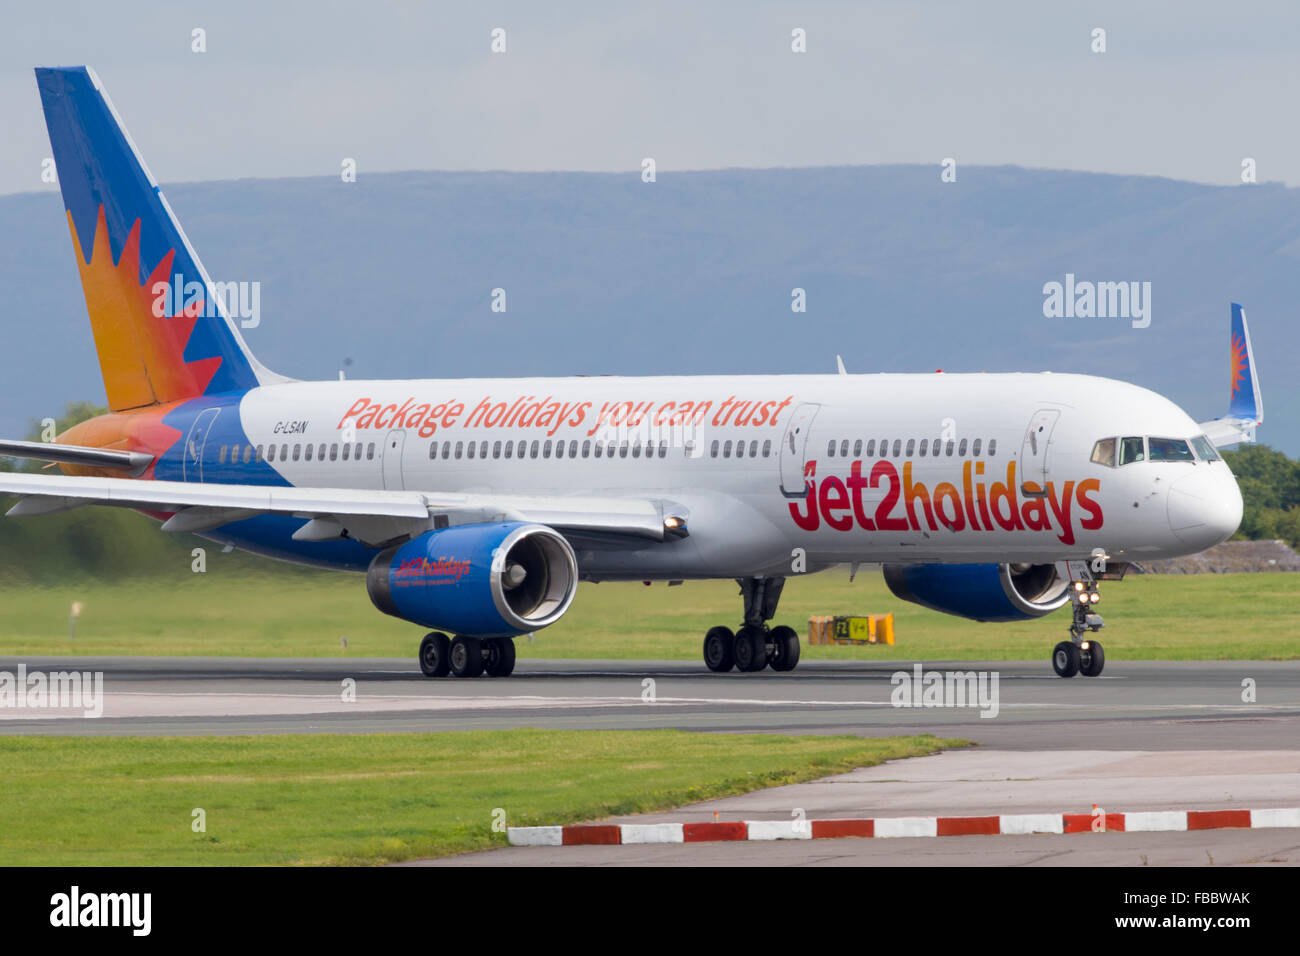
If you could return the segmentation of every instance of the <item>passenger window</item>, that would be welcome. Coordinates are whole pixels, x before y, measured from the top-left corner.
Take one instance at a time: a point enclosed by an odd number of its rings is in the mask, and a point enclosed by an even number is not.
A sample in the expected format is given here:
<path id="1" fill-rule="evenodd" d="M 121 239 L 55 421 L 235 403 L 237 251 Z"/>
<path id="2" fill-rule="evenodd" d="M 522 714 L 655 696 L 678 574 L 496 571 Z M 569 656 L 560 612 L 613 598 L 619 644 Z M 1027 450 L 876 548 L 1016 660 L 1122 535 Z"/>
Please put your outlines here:
<path id="1" fill-rule="evenodd" d="M 758 451 L 758 440 L 751 440 L 749 452 L 749 457 L 753 458 L 757 457 Z"/>
<path id="2" fill-rule="evenodd" d="M 512 458 L 513 454 L 514 445 L 513 441 L 506 441 L 504 448 L 504 457 L 508 459 Z"/>
<path id="3" fill-rule="evenodd" d="M 945 447 L 945 452 L 946 456 L 950 457 L 954 454 L 956 442 L 953 440 L 948 440 Z"/>
<path id="4" fill-rule="evenodd" d="M 530 458 L 535 459 L 538 457 L 539 449 L 539 440 L 533 440 L 530 447 Z"/>
<path id="5" fill-rule="evenodd" d="M 304 460 L 309 461 L 313 461 L 313 454 L 314 446 L 308 443 L 305 447 L 305 451 Z"/>
<path id="6" fill-rule="evenodd" d="M 733 444 L 732 440 L 728 440 L 724 442 L 723 453 L 723 458 L 730 458 Z"/>
<path id="7" fill-rule="evenodd" d="M 325 459 L 326 449 L 326 443 L 321 443 L 318 448 L 318 460 L 322 461 Z"/>
<path id="8" fill-rule="evenodd" d="M 436 440 L 430 444 L 429 449 L 429 459 L 433 461 L 436 457 L 438 444 Z"/>
<path id="9" fill-rule="evenodd" d="M 606 459 L 614 458 L 617 445 L 616 441 L 609 441 L 606 447 Z"/>
<path id="10" fill-rule="evenodd" d="M 594 445 L 594 457 L 598 459 L 603 456 L 604 443 L 600 441 L 596 441 Z"/>
<path id="11" fill-rule="evenodd" d="M 832 438 L 828 444 L 827 457 L 834 457 L 836 453 L 836 442 Z"/>
<path id="12" fill-rule="evenodd" d="M 219 464 L 224 464 L 228 450 L 228 446 L 222 445 L 220 448 L 217 460 Z"/>
<path id="13" fill-rule="evenodd" d="M 1115 438 L 1106 438 L 1096 442 L 1090 458 L 1091 462 L 1108 467 L 1115 467 Z"/>
<path id="14" fill-rule="evenodd" d="M 367 444 L 366 455 L 367 460 L 374 460 L 375 445 L 374 441 Z"/>
<path id="15" fill-rule="evenodd" d="M 900 457 L 902 443 L 900 439 L 894 439 L 893 444 L 892 456 L 896 458 Z"/>
<path id="16" fill-rule="evenodd" d="M 981 449 L 981 438 L 976 438 L 973 443 L 972 454 L 975 457 L 979 457 Z"/>
<path id="17" fill-rule="evenodd" d="M 348 461 L 350 457 L 351 445 L 347 443 L 342 445 L 342 460 Z"/>
<path id="18" fill-rule="evenodd" d="M 293 449 L 292 460 L 295 461 L 301 460 L 300 459 L 301 444 L 294 444 Z"/>
<path id="19" fill-rule="evenodd" d="M 840 452 L 841 457 L 847 457 L 848 455 L 849 441 L 846 439 L 841 441 Z"/>
<path id="20" fill-rule="evenodd" d="M 661 439 L 659 445 L 659 450 L 658 457 L 662 459 L 667 457 L 669 446 L 669 442 L 665 439 Z"/>
<path id="21" fill-rule="evenodd" d="M 880 449 L 879 453 L 881 458 L 887 457 L 889 453 L 888 450 L 888 440 L 881 440 Z"/>
<path id="22" fill-rule="evenodd" d="M 854 457 L 861 457 L 862 452 L 863 442 L 861 439 L 857 439 L 855 442 L 853 451 Z"/>
<path id="23" fill-rule="evenodd" d="M 919 446 L 919 456 L 924 458 L 927 454 L 928 448 L 928 439 L 921 439 Z"/>
<path id="24" fill-rule="evenodd" d="M 629 443 L 630 442 L 624 441 L 619 445 L 619 457 L 624 458 L 628 457 Z"/>
<path id="25" fill-rule="evenodd" d="M 542 450 L 542 458 L 547 459 L 551 458 L 552 444 L 552 440 L 546 440 L 543 445 Z M 561 447 L 561 454 L 556 457 L 562 457 L 562 445 Z"/>
<path id="26" fill-rule="evenodd" d="M 281 445 L 279 457 L 281 461 L 287 460 L 289 456 L 289 447 L 287 443 Z"/>
<path id="27" fill-rule="evenodd" d="M 711 444 L 711 457 L 716 458 L 719 456 L 719 441 L 715 439 Z"/>
<path id="28" fill-rule="evenodd" d="M 916 444 L 916 439 L 908 439 L 906 446 L 906 457 L 913 457 Z"/>
<path id="29" fill-rule="evenodd" d="M 1120 443 L 1120 465 L 1125 465 L 1131 463 L 1145 460 L 1144 438 L 1140 437 L 1124 437 Z"/>
<path id="30" fill-rule="evenodd" d="M 631 449 L 633 458 L 640 458 L 642 449 L 641 442 L 638 440 L 632 444 L 632 448 Z"/>
<path id="31" fill-rule="evenodd" d="M 493 443 L 493 448 L 492 455 L 493 459 L 497 459 L 501 457 L 502 442 L 499 440 Z"/>
<path id="32" fill-rule="evenodd" d="M 1148 445 L 1149 461 L 1193 461 L 1194 458 L 1186 440 L 1153 437 L 1148 439 Z"/>
<path id="33" fill-rule="evenodd" d="M 876 441 L 873 439 L 868 441 L 866 449 L 866 458 L 874 457 Z"/>
<path id="34" fill-rule="evenodd" d="M 358 442 L 354 445 L 353 459 L 359 462 L 362 458 L 362 443 Z"/>
<path id="35" fill-rule="evenodd" d="M 444 441 L 442 448 L 442 457 L 444 460 L 450 458 L 451 454 L 451 443 L 448 441 Z"/>
<path id="36" fill-rule="evenodd" d="M 993 458 L 996 454 L 996 449 L 997 443 L 996 439 L 990 439 L 988 446 L 988 456 Z"/>
<path id="37" fill-rule="evenodd" d="M 464 442 L 458 441 L 455 446 L 454 453 L 455 459 L 459 460 L 462 458 L 463 448 Z"/>
<path id="38" fill-rule="evenodd" d="M 571 459 L 578 457 L 579 445 L 578 440 L 571 440 L 569 448 L 569 456 Z M 584 456 L 585 458 L 585 451 Z"/>
<path id="39" fill-rule="evenodd" d="M 965 457 L 967 450 L 967 439 L 962 439 L 959 444 L 958 451 L 958 457 Z"/>
<path id="40" fill-rule="evenodd" d="M 764 458 L 770 457 L 771 449 L 771 440 L 769 439 L 764 441 L 762 449 L 762 454 Z"/>
<path id="41" fill-rule="evenodd" d="M 263 455 L 263 445 L 258 445 L 255 450 L 254 459 L 255 462 L 261 462 Z"/>
<path id="42" fill-rule="evenodd" d="M 330 461 L 336 461 L 338 457 L 338 445 L 335 443 L 331 443 L 329 450 L 329 457 Z"/>
<path id="43" fill-rule="evenodd" d="M 590 440 L 584 440 L 582 444 L 581 456 L 584 458 L 588 458 L 590 454 L 590 448 L 591 444 Z"/>
<path id="44" fill-rule="evenodd" d="M 276 450 L 276 446 L 272 445 L 269 445 L 266 450 L 267 455 L 266 460 L 270 462 L 275 460 Z"/>

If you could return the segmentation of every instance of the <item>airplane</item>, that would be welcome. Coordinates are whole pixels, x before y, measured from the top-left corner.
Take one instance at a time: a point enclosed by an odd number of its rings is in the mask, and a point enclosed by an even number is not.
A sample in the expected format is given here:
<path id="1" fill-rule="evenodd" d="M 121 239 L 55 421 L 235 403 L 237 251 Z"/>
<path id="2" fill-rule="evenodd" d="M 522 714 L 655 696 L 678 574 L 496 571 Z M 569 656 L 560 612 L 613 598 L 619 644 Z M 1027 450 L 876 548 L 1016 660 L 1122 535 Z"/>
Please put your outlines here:
<path id="1" fill-rule="evenodd" d="M 0 493 L 20 498 L 8 515 L 38 515 L 93 504 L 132 508 L 160 520 L 163 532 L 187 532 L 274 559 L 364 573 L 369 597 L 380 611 L 427 629 L 416 658 L 427 677 L 508 676 L 515 667 L 514 638 L 546 628 L 569 611 L 579 581 L 736 579 L 744 600 L 740 627 L 714 626 L 704 636 L 702 658 L 713 672 L 792 671 L 800 660 L 800 640 L 793 627 L 772 625 L 786 580 L 835 566 L 877 563 L 898 598 L 978 622 L 1026 621 L 1072 605 L 1071 633 L 1051 653 L 1053 668 L 1062 678 L 1103 672 L 1099 581 L 1119 579 L 1131 562 L 1197 553 L 1233 535 L 1242 517 L 1242 495 L 1217 447 L 1253 440 L 1263 406 L 1243 309 L 1231 306 L 1231 401 L 1227 416 L 1199 424 L 1171 401 L 1134 384 L 1079 374 L 843 374 L 787 375 L 297 381 L 269 370 L 254 357 L 92 69 L 82 66 L 35 70 L 110 412 L 71 427 L 50 443 L 0 441 L 0 454 L 57 463 L 60 473 L 1 475 Z"/>

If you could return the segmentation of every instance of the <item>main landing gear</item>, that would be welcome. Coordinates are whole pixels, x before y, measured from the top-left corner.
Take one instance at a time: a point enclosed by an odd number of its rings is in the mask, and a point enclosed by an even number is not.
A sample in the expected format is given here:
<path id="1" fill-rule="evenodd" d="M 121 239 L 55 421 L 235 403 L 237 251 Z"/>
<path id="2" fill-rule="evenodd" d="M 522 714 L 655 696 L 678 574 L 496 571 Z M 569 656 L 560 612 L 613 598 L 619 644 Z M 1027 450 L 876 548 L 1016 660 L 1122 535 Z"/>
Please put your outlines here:
<path id="1" fill-rule="evenodd" d="M 419 661 L 422 673 L 427 677 L 445 677 L 450 673 L 457 677 L 476 677 L 482 674 L 495 677 L 509 676 L 513 671 L 516 659 L 516 649 L 512 638 L 479 638 L 460 636 L 452 639 L 440 632 L 432 632 L 422 640 L 419 652 Z"/>
<path id="2" fill-rule="evenodd" d="M 1104 627 L 1104 620 L 1093 609 L 1100 598 L 1096 583 L 1090 588 L 1085 582 L 1077 581 L 1072 583 L 1071 598 L 1073 618 L 1070 630 L 1070 640 L 1058 643 L 1054 649 L 1052 659 L 1053 667 L 1058 676 L 1068 678 L 1080 674 L 1089 677 L 1099 676 L 1104 668 L 1105 656 L 1102 643 L 1094 639 L 1085 639 L 1086 635 L 1098 631 Z"/>
<path id="3" fill-rule="evenodd" d="M 744 603 L 743 625 L 734 633 L 727 627 L 720 626 L 710 629 L 705 636 L 703 647 L 704 660 L 709 669 L 716 672 L 728 672 L 734 667 L 741 672 L 757 672 L 768 666 L 777 671 L 790 671 L 796 667 L 800 656 L 800 643 L 797 633 L 788 626 L 769 627 L 767 623 L 775 614 L 785 579 L 781 577 L 761 578 L 738 578 Z"/>

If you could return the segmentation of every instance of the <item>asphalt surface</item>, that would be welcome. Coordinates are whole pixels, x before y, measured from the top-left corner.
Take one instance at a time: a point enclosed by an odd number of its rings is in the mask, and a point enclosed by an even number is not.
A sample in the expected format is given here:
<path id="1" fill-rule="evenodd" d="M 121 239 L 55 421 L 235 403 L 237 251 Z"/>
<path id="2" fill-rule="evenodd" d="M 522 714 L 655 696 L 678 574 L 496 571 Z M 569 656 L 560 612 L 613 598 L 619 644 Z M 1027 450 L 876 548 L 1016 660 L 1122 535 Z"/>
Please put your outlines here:
<path id="1" fill-rule="evenodd" d="M 804 661 L 794 673 L 712 674 L 697 662 L 521 660 L 510 679 L 425 679 L 412 659 L 0 658 L 0 673 L 74 671 L 102 674 L 102 716 L 88 717 L 83 709 L 0 706 L 0 734 L 132 735 L 417 732 L 528 727 L 587 729 L 677 728 L 698 731 L 890 735 L 924 733 L 968 739 L 987 749 L 897 762 L 791 788 L 778 788 L 645 818 L 787 819 L 793 806 L 813 819 L 832 816 L 935 815 L 1026 810 L 1084 812 L 1095 801 L 1115 812 L 1172 807 L 1195 809 L 1300 806 L 1300 662 L 1109 662 L 1102 678 L 1057 679 L 1046 662 L 925 662 L 923 671 L 975 671 L 997 676 L 996 717 L 989 698 L 965 707 L 897 707 L 891 699 L 897 673 L 915 674 L 912 662 L 881 663 Z M 779 842 L 610 847 L 513 848 L 430 862 L 437 865 L 1002 865 L 1300 864 L 1300 831 L 1281 829 Z M 1253 685 L 1255 701 L 1243 702 L 1243 684 Z"/>
<path id="2" fill-rule="evenodd" d="M 723 732 L 837 733 L 876 735 L 931 733 L 1011 750 L 1286 750 L 1300 742 L 1300 662 L 1109 662 L 1102 678 L 1058 679 L 1043 662 L 926 662 L 925 670 L 987 671 L 998 676 L 998 715 L 982 718 L 980 707 L 892 707 L 893 673 L 912 672 L 912 663 L 803 662 L 795 672 L 714 675 L 695 662 L 521 660 L 512 678 L 425 679 L 411 659 L 51 658 L 0 658 L 0 671 L 73 670 L 103 673 L 103 716 L 87 719 L 79 711 L 0 707 L 0 733 L 117 734 L 210 734 L 419 732 L 520 727 L 632 729 L 663 728 Z M 1256 703 L 1242 702 L 1245 680 L 1254 681 Z"/>

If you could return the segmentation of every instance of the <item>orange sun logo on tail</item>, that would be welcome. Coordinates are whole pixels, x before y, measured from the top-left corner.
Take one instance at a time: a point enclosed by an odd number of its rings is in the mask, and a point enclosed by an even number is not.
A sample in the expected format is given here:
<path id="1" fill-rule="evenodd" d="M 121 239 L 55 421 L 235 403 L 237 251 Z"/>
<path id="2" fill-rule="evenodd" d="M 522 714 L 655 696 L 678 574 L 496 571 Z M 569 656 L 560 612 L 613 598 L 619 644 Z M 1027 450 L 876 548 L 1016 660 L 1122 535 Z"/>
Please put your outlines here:
<path id="1" fill-rule="evenodd" d="M 1247 366 L 1247 352 L 1245 343 L 1241 337 L 1234 334 L 1231 341 L 1230 362 L 1230 373 L 1231 397 L 1235 398 L 1245 382 Z"/>
<path id="2" fill-rule="evenodd" d="M 203 306 L 202 300 L 176 315 L 159 314 L 155 284 L 168 282 L 175 250 L 166 253 L 142 285 L 140 281 L 140 219 L 136 220 L 115 264 L 102 204 L 99 208 L 90 261 L 85 261 L 71 210 L 67 214 L 78 265 L 110 408 L 115 411 L 178 401 L 203 394 L 222 362 L 218 356 L 187 363 L 182 356 Z"/>

